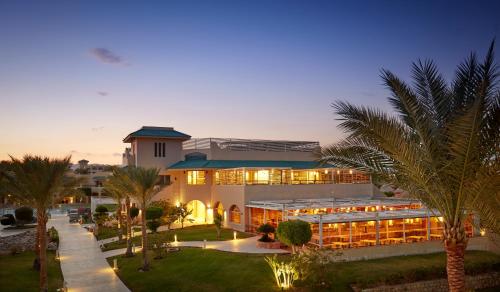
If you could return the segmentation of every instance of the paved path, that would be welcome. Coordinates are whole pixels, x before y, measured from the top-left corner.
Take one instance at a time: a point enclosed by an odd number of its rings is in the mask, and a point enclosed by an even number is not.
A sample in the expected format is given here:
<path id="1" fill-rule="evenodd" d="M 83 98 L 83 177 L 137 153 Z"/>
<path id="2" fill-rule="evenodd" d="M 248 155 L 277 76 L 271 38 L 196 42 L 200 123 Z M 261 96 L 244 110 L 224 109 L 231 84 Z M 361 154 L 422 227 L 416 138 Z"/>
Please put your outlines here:
<path id="1" fill-rule="evenodd" d="M 233 240 L 221 241 L 206 241 L 206 249 L 214 249 L 222 251 L 231 252 L 244 253 L 263 254 L 267 254 L 288 253 L 288 251 L 281 249 L 271 249 L 259 248 L 256 246 L 256 242 L 259 236 L 255 236 L 249 238 Z M 181 241 L 177 242 L 173 242 L 172 245 L 182 247 L 196 247 L 203 248 L 204 242 L 202 241 Z M 106 258 L 126 253 L 126 248 L 121 249 L 111 250 L 103 253 Z"/>
<path id="2" fill-rule="evenodd" d="M 87 292 L 99 292 L 103 291 L 108 292 L 121 292 L 130 291 L 116 275 L 109 265 L 100 249 L 98 244 L 93 235 L 76 223 L 70 224 L 66 215 L 56 215 L 54 214 L 48 223 L 49 227 L 53 226 L 59 231 L 60 241 L 59 251 L 61 259 L 61 267 L 63 275 L 70 292 L 84 291 Z"/>

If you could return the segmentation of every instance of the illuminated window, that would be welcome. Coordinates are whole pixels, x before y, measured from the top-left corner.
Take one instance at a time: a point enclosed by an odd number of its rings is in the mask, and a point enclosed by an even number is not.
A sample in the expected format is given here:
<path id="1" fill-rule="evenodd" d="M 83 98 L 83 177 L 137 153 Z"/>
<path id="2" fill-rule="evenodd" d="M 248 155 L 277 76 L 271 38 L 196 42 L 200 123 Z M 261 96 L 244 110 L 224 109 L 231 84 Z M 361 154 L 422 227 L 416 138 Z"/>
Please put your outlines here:
<path id="1" fill-rule="evenodd" d="M 240 224 L 241 222 L 241 215 L 240 210 L 236 205 L 232 205 L 230 209 L 229 216 L 229 221 L 235 223 Z"/>
<path id="2" fill-rule="evenodd" d="M 205 184 L 205 171 L 187 171 L 187 184 L 190 185 L 201 185 Z"/>

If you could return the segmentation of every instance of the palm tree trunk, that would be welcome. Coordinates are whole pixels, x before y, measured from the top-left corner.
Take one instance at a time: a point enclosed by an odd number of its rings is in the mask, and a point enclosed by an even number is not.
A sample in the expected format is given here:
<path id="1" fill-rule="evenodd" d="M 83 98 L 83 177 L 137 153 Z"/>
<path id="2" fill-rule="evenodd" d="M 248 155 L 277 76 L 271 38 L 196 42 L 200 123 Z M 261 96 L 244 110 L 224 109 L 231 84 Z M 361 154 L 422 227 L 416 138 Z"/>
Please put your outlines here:
<path id="1" fill-rule="evenodd" d="M 142 266 L 143 271 L 145 271 L 149 270 L 149 261 L 147 255 L 147 250 L 148 246 L 147 242 L 146 221 L 146 209 L 145 207 L 146 203 L 144 199 L 142 203 L 141 209 L 142 215 L 141 213 L 142 237 L 142 246 L 143 264 L 143 268 Z"/>
<path id="2" fill-rule="evenodd" d="M 33 262 L 33 269 L 37 271 L 41 270 L 40 269 L 40 237 L 39 233 L 40 234 L 38 226 L 38 217 L 37 220 L 37 230 L 35 240 L 35 244 L 34 248 L 35 254 L 35 258 Z"/>
<path id="3" fill-rule="evenodd" d="M 130 215 L 130 199 L 127 195 L 126 200 L 126 211 L 127 215 L 126 219 L 127 227 L 126 225 L 127 233 L 127 249 L 125 255 L 126 256 L 128 257 L 133 256 L 132 249 L 132 221 Z"/>
<path id="4" fill-rule="evenodd" d="M 450 292 L 458 292 L 465 291 L 465 279 L 464 258 L 466 244 L 460 243 L 452 244 L 445 240 L 445 247 L 447 255 L 447 273 L 449 289 Z"/>
<path id="5" fill-rule="evenodd" d="M 37 225 L 39 252 L 40 263 L 39 284 L 40 291 L 44 292 L 48 291 L 47 272 L 47 262 L 46 249 L 47 245 L 46 232 L 46 212 L 44 207 L 37 207 L 37 219 L 38 223 Z"/>
<path id="6" fill-rule="evenodd" d="M 123 227 L 122 211 L 121 200 L 119 200 L 118 203 L 117 215 L 118 217 L 118 238 L 121 243 L 122 240 L 122 225 Z"/>

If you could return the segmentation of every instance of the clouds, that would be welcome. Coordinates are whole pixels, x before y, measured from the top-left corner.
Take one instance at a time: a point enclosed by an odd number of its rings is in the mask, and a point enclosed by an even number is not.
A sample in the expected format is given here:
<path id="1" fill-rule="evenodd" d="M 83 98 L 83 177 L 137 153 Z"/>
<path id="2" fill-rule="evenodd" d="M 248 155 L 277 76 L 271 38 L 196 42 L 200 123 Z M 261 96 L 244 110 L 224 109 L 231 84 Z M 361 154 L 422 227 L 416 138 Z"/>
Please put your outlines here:
<path id="1" fill-rule="evenodd" d="M 95 127 L 90 129 L 94 132 L 98 132 L 103 130 L 104 128 L 104 126 L 99 126 L 101 127 Z"/>
<path id="2" fill-rule="evenodd" d="M 102 91 L 98 91 L 97 94 L 101 96 L 107 96 L 110 94 L 108 92 Z"/>
<path id="3" fill-rule="evenodd" d="M 90 50 L 91 55 L 97 59 L 99 61 L 103 63 L 109 64 L 128 65 L 129 65 L 123 58 L 110 50 L 105 48 L 94 48 Z"/>

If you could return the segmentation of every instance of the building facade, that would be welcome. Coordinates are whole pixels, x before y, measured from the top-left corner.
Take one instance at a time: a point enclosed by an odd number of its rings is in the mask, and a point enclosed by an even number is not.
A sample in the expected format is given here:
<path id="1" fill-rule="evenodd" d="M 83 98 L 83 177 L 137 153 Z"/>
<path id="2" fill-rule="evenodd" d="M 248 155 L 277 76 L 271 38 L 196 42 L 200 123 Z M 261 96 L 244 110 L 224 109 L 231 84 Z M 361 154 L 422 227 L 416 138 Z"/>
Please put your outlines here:
<path id="1" fill-rule="evenodd" d="M 123 141 L 130 144 L 123 156 L 123 164 L 144 167 L 155 167 L 160 169 L 161 180 L 164 185 L 160 193 L 155 196 L 154 200 L 164 199 L 176 204 L 185 203 L 193 210 L 192 220 L 199 223 L 212 223 L 214 211 L 224 215 L 224 222 L 227 227 L 242 231 L 253 231 L 248 203 L 261 200 L 293 200 L 326 198 L 343 199 L 369 199 L 381 193 L 372 183 L 370 176 L 352 169 L 342 169 L 329 164 L 322 164 L 316 161 L 315 151 L 319 149 L 319 142 L 311 141 L 289 141 L 209 138 L 193 139 L 188 135 L 177 131 L 170 127 L 144 127 L 128 135 Z"/>

